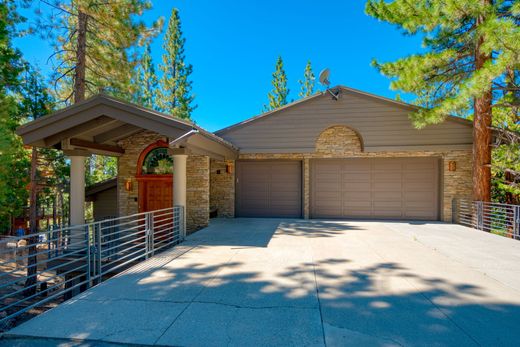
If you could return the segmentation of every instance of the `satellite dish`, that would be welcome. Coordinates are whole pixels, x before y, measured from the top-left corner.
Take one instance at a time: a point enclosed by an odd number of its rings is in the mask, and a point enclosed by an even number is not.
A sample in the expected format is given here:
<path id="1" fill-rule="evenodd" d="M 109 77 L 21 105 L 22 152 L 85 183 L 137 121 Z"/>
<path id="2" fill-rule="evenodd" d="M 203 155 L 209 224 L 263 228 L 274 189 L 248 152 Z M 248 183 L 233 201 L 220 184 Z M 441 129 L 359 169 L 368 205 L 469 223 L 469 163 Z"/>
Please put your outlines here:
<path id="1" fill-rule="evenodd" d="M 319 75 L 319 81 L 320 83 L 328 88 L 330 84 L 329 78 L 330 74 L 330 69 L 328 68 L 326 68 L 322 70 Z"/>

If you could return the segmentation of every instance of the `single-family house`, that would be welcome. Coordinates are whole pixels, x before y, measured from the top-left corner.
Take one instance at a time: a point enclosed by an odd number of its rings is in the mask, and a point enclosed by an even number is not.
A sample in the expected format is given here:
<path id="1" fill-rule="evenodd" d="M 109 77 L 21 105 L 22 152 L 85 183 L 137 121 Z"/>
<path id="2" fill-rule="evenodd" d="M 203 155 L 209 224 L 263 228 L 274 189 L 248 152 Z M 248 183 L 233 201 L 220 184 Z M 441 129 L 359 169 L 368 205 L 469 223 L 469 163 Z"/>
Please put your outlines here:
<path id="1" fill-rule="evenodd" d="M 99 95 L 24 125 L 17 130 L 25 144 L 62 150 L 71 159 L 71 224 L 83 223 L 85 194 L 84 159 L 93 153 L 118 157 L 117 180 L 90 190 L 89 196 L 96 195 L 94 203 L 102 204 L 104 188 L 111 189 L 112 209 L 122 216 L 178 205 L 185 207 L 185 223 L 189 232 L 208 225 L 210 212 L 221 217 L 351 218 L 429 220 L 452 221 L 452 200 L 471 197 L 472 163 L 472 124 L 468 120 L 450 116 L 441 124 L 431 125 L 419 130 L 412 125 L 408 115 L 417 107 L 343 86 L 338 86 L 212 133 L 192 123 L 103 95 Z"/>

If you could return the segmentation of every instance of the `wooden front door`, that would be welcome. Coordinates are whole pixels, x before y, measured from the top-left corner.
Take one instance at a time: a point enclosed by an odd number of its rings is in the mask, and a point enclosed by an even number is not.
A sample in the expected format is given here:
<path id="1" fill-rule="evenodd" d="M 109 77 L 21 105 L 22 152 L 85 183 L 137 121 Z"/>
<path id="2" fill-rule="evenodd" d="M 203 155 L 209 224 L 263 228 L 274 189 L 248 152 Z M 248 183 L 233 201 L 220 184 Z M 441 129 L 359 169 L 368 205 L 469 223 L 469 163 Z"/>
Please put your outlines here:
<path id="1" fill-rule="evenodd" d="M 140 212 L 145 212 L 168 208 L 173 207 L 173 196 L 172 181 L 168 180 L 155 180 L 142 180 L 140 183 L 142 186 L 139 197 L 140 203 Z"/>
<path id="2" fill-rule="evenodd" d="M 160 140 L 148 146 L 143 152 L 138 159 L 136 177 L 139 183 L 139 212 L 146 212 L 173 207 L 173 162 L 168 153 L 168 142 L 165 140 Z"/>

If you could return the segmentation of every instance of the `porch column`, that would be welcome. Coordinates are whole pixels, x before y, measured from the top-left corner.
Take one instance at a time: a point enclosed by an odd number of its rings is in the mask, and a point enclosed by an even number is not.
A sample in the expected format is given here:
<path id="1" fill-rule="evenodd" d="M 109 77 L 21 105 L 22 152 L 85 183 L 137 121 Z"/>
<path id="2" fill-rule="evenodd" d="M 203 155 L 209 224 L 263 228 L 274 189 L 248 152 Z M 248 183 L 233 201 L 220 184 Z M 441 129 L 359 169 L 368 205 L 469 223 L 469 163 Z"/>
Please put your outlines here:
<path id="1" fill-rule="evenodd" d="M 186 232 L 186 197 L 187 177 L 186 172 L 187 154 L 179 154 L 174 152 L 173 157 L 173 206 L 182 206 L 183 208 L 182 233 L 181 238 L 184 239 Z"/>
<path id="2" fill-rule="evenodd" d="M 70 173 L 70 221 L 71 225 L 79 225 L 85 223 L 85 211 L 84 207 L 85 203 L 85 157 L 74 155 L 70 157 L 71 164 Z"/>

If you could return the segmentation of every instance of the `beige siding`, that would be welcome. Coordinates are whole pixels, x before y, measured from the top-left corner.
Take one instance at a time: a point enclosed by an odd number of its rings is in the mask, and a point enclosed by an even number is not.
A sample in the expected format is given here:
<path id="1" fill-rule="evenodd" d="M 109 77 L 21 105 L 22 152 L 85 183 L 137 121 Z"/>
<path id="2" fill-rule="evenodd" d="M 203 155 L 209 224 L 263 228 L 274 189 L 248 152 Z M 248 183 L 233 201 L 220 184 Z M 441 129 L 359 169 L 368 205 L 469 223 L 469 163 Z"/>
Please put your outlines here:
<path id="1" fill-rule="evenodd" d="M 451 120 L 419 130 L 415 129 L 409 119 L 411 108 L 373 97 L 349 91 L 343 91 L 339 99 L 335 102 L 328 94 L 322 95 L 244 124 L 216 133 L 240 148 L 241 153 L 306 153 L 314 151 L 316 140 L 323 131 L 331 126 L 344 125 L 358 132 L 364 145 L 364 152 L 387 150 L 405 150 L 407 146 L 411 150 L 456 148 L 462 149 L 472 144 L 472 130 L 470 126 L 455 120 Z"/>

